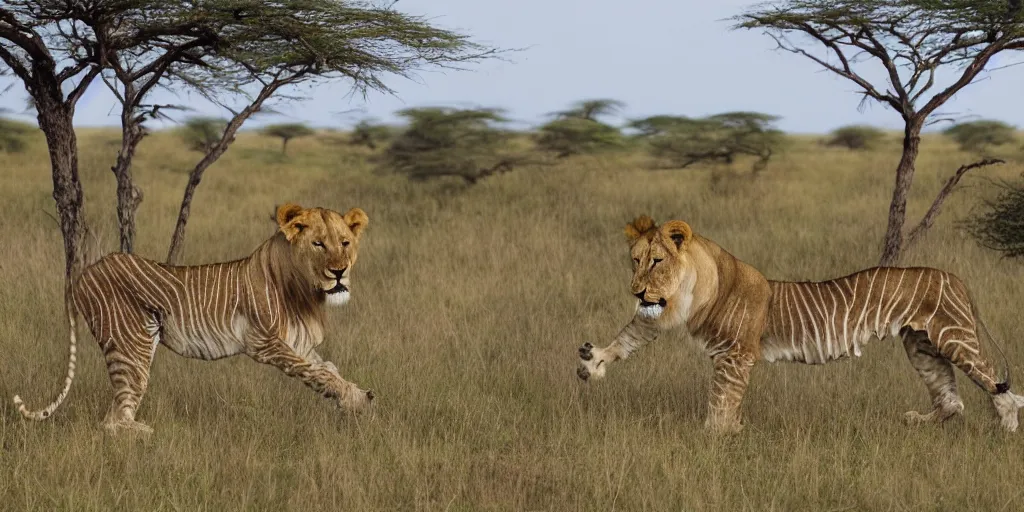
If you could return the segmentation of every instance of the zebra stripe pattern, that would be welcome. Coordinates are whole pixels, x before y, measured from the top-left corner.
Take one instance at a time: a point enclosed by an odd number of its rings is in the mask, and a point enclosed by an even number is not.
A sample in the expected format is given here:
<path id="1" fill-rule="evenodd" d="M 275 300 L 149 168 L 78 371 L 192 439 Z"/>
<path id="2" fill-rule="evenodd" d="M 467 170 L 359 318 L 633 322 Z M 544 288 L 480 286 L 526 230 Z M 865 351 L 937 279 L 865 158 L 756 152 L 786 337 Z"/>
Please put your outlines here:
<path id="1" fill-rule="evenodd" d="M 249 257 L 230 262 L 191 266 L 167 266 L 132 254 L 112 253 L 83 270 L 75 282 L 68 305 L 71 334 L 71 357 L 64 388 L 53 403 L 40 411 L 29 411 L 18 396 L 14 401 L 25 418 L 40 420 L 50 416 L 66 397 L 74 377 L 76 344 L 75 315 L 80 313 L 102 350 L 115 395 L 103 424 L 109 428 L 123 428 L 152 431 L 134 419 L 148 384 L 150 367 L 159 344 L 184 357 L 211 361 L 243 353 L 260 362 L 274 366 L 347 409 L 358 409 L 368 404 L 374 395 L 343 379 L 333 364 L 322 359 L 315 349 L 323 340 L 323 303 L 343 303 L 348 297 L 348 278 L 346 271 L 354 259 L 340 252 L 351 244 L 336 242 L 337 254 L 320 259 L 326 263 L 325 275 L 314 277 L 296 259 L 292 242 L 280 231 L 257 248 Z M 331 291 L 313 284 L 329 278 Z"/>

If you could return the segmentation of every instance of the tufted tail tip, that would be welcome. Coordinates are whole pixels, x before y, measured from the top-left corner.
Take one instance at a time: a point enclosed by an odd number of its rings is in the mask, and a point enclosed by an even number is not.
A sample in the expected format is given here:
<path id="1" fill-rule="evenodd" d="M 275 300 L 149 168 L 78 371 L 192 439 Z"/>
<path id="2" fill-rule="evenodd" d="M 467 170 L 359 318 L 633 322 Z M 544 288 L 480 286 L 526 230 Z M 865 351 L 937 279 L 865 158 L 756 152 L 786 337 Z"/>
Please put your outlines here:
<path id="1" fill-rule="evenodd" d="M 21 414 L 26 418 L 32 419 L 32 415 L 27 409 L 23 401 L 19 395 L 15 395 L 13 398 L 14 405 Z"/>

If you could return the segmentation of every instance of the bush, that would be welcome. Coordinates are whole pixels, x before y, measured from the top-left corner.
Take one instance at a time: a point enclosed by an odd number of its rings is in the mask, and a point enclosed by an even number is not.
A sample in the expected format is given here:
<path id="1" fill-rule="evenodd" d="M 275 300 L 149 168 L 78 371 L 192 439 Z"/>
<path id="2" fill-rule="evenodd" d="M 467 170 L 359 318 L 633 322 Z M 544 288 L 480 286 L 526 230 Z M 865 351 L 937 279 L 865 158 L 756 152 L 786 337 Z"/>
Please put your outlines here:
<path id="1" fill-rule="evenodd" d="M 0 118 L 0 151 L 11 153 L 15 153 L 23 151 L 25 147 L 24 138 L 34 130 L 30 125 L 1 117 Z"/>
<path id="2" fill-rule="evenodd" d="M 684 168 L 699 163 L 716 163 L 731 164 L 741 155 L 757 157 L 753 171 L 759 171 L 765 167 L 771 157 L 784 143 L 784 134 L 771 126 L 779 117 L 753 112 L 730 112 L 697 119 L 678 116 L 656 116 L 631 122 L 630 127 L 638 131 L 637 137 L 647 142 L 651 156 L 668 161 L 671 167 Z"/>
<path id="3" fill-rule="evenodd" d="M 981 120 L 971 122 L 959 123 L 948 128 L 942 132 L 957 142 L 961 149 L 965 151 L 984 151 L 990 147 L 1011 143 L 1015 140 L 1015 127 L 1002 122 L 993 120 Z"/>
<path id="4" fill-rule="evenodd" d="M 286 123 L 266 126 L 261 131 L 264 135 L 281 138 L 282 140 L 282 154 L 286 154 L 287 143 L 292 139 L 312 135 L 315 131 L 302 123 Z"/>
<path id="5" fill-rule="evenodd" d="M 830 138 L 823 143 L 827 146 L 838 147 L 843 147 L 853 150 L 866 150 L 873 149 L 885 138 L 885 132 L 875 127 L 864 125 L 849 125 L 837 129 L 830 133 Z"/>
<path id="6" fill-rule="evenodd" d="M 441 107 L 405 109 L 397 114 L 408 120 L 408 125 L 402 133 L 392 140 L 385 152 L 384 163 L 396 172 L 404 174 L 411 180 L 423 180 L 445 176 L 461 177 L 467 184 L 472 184 L 489 175 L 510 171 L 514 166 L 522 161 L 522 157 L 511 153 L 505 149 L 507 136 L 498 126 L 507 121 L 499 109 L 460 109 Z"/>
<path id="7" fill-rule="evenodd" d="M 1000 252 L 1007 257 L 1019 257 L 1024 256 L 1024 184 L 1004 182 L 999 182 L 998 186 L 1003 190 L 994 201 L 986 202 L 983 212 L 972 217 L 961 223 L 976 240 L 983 246 Z"/>
<path id="8" fill-rule="evenodd" d="M 227 121 L 222 119 L 209 117 L 191 117 L 185 121 L 184 125 L 180 132 L 181 137 L 190 150 L 206 153 L 219 141 L 227 125 Z"/>

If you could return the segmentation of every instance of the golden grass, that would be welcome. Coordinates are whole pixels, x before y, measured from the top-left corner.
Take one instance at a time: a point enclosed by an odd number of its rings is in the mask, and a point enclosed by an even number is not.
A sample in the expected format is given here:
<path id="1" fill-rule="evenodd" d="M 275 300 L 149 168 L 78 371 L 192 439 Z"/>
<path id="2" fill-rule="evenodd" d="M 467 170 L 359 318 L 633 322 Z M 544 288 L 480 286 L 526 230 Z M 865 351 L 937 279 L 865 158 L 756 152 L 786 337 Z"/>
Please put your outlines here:
<path id="1" fill-rule="evenodd" d="M 341 210 L 360 205 L 371 218 L 354 277 L 353 303 L 332 313 L 323 353 L 350 379 L 378 394 L 372 413 L 352 419 L 278 371 L 243 357 L 209 363 L 183 359 L 160 348 L 139 418 L 157 430 L 149 439 L 110 438 L 97 427 L 110 400 L 110 388 L 97 346 L 83 331 L 77 379 L 67 403 L 46 423 L 23 422 L 8 400 L 17 392 L 35 409 L 53 398 L 65 376 L 67 333 L 60 302 L 62 257 L 48 166 L 41 139 L 22 155 L 0 155 L 5 180 L 0 215 L 4 241 L 0 261 L 0 438 L 0 508 L 16 510 L 1014 510 L 1024 497 L 1024 433 L 1003 434 L 985 395 L 958 373 L 967 415 L 940 427 L 905 427 L 902 412 L 929 407 L 926 390 L 893 340 L 875 341 L 860 359 L 816 367 L 782 364 L 757 366 L 744 406 L 746 430 L 738 436 L 718 439 L 703 432 L 710 367 L 705 356 L 682 334 L 668 335 L 612 370 L 604 381 L 584 385 L 575 376 L 576 348 L 586 340 L 603 346 L 630 317 L 629 264 L 621 227 L 638 213 L 683 220 L 774 279 L 818 279 L 841 275 L 876 263 L 899 149 L 894 145 L 870 154 L 827 149 L 803 140 L 770 165 L 756 184 L 730 178 L 710 187 L 710 170 L 645 171 L 636 156 L 573 159 L 556 166 L 516 171 L 463 190 L 449 182 L 421 184 L 371 172 L 363 151 L 326 144 L 319 138 L 296 139 L 281 158 L 278 140 L 246 134 L 208 173 L 195 198 L 185 254 L 188 264 L 243 257 L 275 229 L 269 218 L 274 205 L 289 200 Z M 988 192 L 979 178 L 967 178 L 930 234 L 902 262 L 942 267 L 961 275 L 973 290 L 990 328 L 1002 340 L 1019 382 L 1024 381 L 1024 350 L 1018 325 L 1024 267 L 981 248 L 954 225 Z M 134 170 L 145 197 L 139 215 L 139 254 L 164 259 L 188 169 L 198 155 L 185 151 L 171 133 L 158 133 L 142 144 Z M 117 132 L 81 129 L 80 142 L 89 219 L 107 250 L 115 248 L 113 163 Z M 924 142 L 909 217 L 916 222 L 950 171 L 971 158 L 932 136 Z M 1013 178 L 1024 169 L 1016 163 L 977 174 Z"/>

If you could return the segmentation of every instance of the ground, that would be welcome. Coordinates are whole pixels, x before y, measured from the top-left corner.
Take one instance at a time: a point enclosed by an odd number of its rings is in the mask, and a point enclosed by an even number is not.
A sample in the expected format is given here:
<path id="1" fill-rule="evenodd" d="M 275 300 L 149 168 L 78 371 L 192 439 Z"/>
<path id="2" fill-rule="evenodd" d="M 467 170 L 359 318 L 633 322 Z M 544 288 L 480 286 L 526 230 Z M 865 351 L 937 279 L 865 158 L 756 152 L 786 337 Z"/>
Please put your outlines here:
<path id="1" fill-rule="evenodd" d="M 82 331 L 76 382 L 67 401 L 48 422 L 26 422 L 9 403 L 17 392 L 35 409 L 53 399 L 64 379 L 68 337 L 60 303 L 63 262 L 48 165 L 40 139 L 21 155 L 0 154 L 4 178 L 0 208 L 0 354 L 0 503 L 17 510 L 290 510 L 319 509 L 360 510 L 1008 510 L 1024 496 L 1024 434 L 1003 433 L 984 394 L 958 373 L 966 417 L 938 426 L 906 427 L 903 412 L 929 409 L 927 394 L 898 343 L 874 340 L 861 358 L 817 367 L 783 364 L 757 366 L 743 409 L 747 428 L 737 437 L 715 438 L 702 430 L 711 368 L 708 359 L 682 334 L 666 336 L 613 369 L 602 382 L 583 383 L 575 376 L 576 348 L 586 340 L 603 347 L 632 314 L 629 256 L 621 228 L 638 214 L 681 219 L 774 279 L 824 279 L 877 263 L 898 152 L 897 142 L 868 154 L 822 147 L 806 136 L 773 162 L 754 183 L 739 177 L 713 180 L 711 168 L 647 171 L 640 156 L 578 157 L 552 167 L 521 169 L 464 189 L 455 182 L 414 183 L 372 171 L 364 151 L 315 138 L 297 139 L 284 157 L 277 140 L 247 133 L 206 176 L 196 195 L 185 254 L 187 264 L 244 257 L 275 229 L 270 217 L 276 204 L 290 201 L 339 209 L 361 206 L 371 218 L 353 275 L 353 300 L 330 314 L 324 354 L 346 377 L 377 394 L 371 413 L 351 419 L 293 379 L 244 357 L 214 362 L 188 361 L 160 348 L 139 418 L 156 429 L 150 438 L 110 438 L 98 427 L 111 395 L 98 346 Z M 1001 340 L 1019 383 L 1024 381 L 1024 349 L 1018 325 L 1024 262 L 999 259 L 956 226 L 991 190 L 980 176 L 1016 178 L 1020 164 L 979 170 L 951 200 L 936 226 L 901 263 L 937 266 L 957 273 L 969 284 L 992 332 Z M 190 163 L 199 158 L 169 133 L 159 133 L 142 143 L 134 171 L 146 197 L 139 213 L 138 254 L 164 259 Z M 117 131 L 83 129 L 80 138 L 88 215 L 106 251 L 116 246 L 112 165 L 117 149 Z M 923 144 L 909 217 L 916 222 L 954 167 L 972 158 L 932 135 Z"/>

